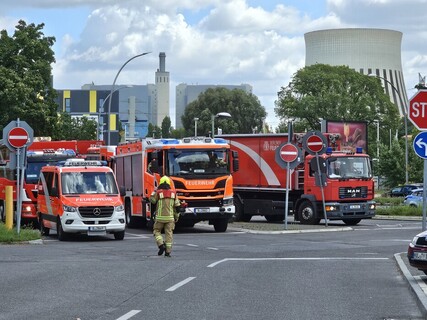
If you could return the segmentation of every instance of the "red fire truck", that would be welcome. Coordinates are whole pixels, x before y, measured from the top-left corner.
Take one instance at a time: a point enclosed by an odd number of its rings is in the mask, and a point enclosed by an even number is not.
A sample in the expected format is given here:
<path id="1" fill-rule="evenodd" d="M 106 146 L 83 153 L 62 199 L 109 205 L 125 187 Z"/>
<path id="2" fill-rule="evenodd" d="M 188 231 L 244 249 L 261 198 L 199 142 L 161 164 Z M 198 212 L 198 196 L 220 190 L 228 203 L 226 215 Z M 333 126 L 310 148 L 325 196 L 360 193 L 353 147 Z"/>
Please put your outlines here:
<path id="1" fill-rule="evenodd" d="M 341 220 L 348 225 L 355 225 L 363 219 L 370 218 L 375 215 L 374 184 L 369 155 L 365 154 L 340 150 L 340 137 L 336 134 L 325 134 L 330 147 L 327 152 L 319 157 L 325 161 L 326 167 L 325 180 L 326 184 L 323 188 L 325 205 L 323 206 L 322 192 L 321 187 L 316 184 L 316 176 L 312 163 L 313 155 L 306 154 L 303 162 L 291 171 L 289 187 L 289 208 L 293 213 L 295 219 L 303 224 L 318 224 L 324 217 L 324 207 L 328 220 Z M 221 135 L 231 146 L 231 150 L 239 153 L 240 167 L 238 172 L 233 173 L 234 189 L 234 202 L 236 209 L 235 220 L 249 221 L 252 216 L 260 215 L 265 217 L 268 221 L 283 221 L 285 213 L 286 171 L 279 166 L 275 159 L 276 149 L 283 143 L 288 141 L 288 134 L 238 134 L 234 135 Z M 304 134 L 294 134 L 291 142 L 301 147 Z"/>
<path id="2" fill-rule="evenodd" d="M 200 221 L 207 221 L 214 226 L 215 231 L 220 232 L 226 231 L 229 219 L 234 214 L 233 195 L 233 179 L 230 172 L 238 170 L 238 158 L 232 161 L 233 157 L 229 146 L 224 139 L 201 137 L 178 139 L 154 139 L 148 138 L 141 141 L 123 143 L 118 146 L 116 154 L 113 158 L 113 166 L 119 186 L 127 189 L 124 201 L 127 226 L 134 226 L 139 221 L 145 224 L 152 222 L 154 209 L 148 200 L 151 193 L 156 189 L 161 176 L 166 175 L 170 177 L 180 200 L 184 200 L 188 205 L 178 221 L 178 225 L 190 227 Z"/>
<path id="3" fill-rule="evenodd" d="M 32 144 L 26 150 L 26 163 L 24 175 L 24 191 L 22 194 L 22 203 L 21 218 L 23 223 L 32 222 L 35 226 L 37 222 L 36 206 L 37 200 L 37 185 L 41 168 L 44 166 L 78 156 L 84 157 L 90 147 L 94 145 L 102 144 L 104 141 L 92 140 L 85 140 L 81 141 L 73 140 L 52 141 L 42 138 L 35 138 Z M 0 216 L 3 222 L 5 218 L 4 208 L 5 204 L 5 186 L 9 185 L 14 187 L 13 193 L 14 201 L 14 211 L 16 208 L 16 170 L 11 167 L 11 157 L 16 156 L 0 141 Z"/>

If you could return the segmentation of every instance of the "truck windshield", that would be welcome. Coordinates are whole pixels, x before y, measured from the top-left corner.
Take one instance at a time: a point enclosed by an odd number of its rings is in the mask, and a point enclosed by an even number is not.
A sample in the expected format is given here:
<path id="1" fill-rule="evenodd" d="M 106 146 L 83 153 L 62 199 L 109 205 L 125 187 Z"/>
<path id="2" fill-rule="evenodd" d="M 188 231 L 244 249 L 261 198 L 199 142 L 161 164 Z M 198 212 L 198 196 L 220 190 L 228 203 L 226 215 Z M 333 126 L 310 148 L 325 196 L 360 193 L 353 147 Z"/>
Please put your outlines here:
<path id="1" fill-rule="evenodd" d="M 170 149 L 167 154 L 168 174 L 173 176 L 186 175 L 217 175 L 230 174 L 228 153 L 225 149 L 206 149 L 202 150 L 198 149 L 186 149 L 184 150 Z"/>
<path id="2" fill-rule="evenodd" d="M 27 165 L 25 172 L 25 182 L 29 184 L 37 184 L 40 174 L 40 172 L 42 167 L 48 164 L 48 162 L 28 162 Z"/>
<path id="3" fill-rule="evenodd" d="M 114 176 L 111 172 L 63 172 L 61 176 L 62 194 L 66 195 L 69 194 L 118 194 L 118 191 Z"/>
<path id="4" fill-rule="evenodd" d="M 329 178 L 343 179 L 348 178 L 372 178 L 371 166 L 368 157 L 343 156 L 344 157 L 332 157 L 327 160 L 327 173 Z"/>

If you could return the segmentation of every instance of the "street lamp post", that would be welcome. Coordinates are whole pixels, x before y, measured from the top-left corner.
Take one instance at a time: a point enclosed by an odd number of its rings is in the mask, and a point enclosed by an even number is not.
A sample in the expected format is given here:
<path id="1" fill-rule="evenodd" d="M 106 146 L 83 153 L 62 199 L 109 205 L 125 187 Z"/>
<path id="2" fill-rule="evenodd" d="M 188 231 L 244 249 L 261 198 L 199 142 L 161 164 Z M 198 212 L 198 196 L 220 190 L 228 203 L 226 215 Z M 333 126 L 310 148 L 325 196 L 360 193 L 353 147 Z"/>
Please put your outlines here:
<path id="1" fill-rule="evenodd" d="M 215 118 L 231 118 L 231 115 L 229 113 L 225 112 L 220 112 L 215 115 L 212 114 L 211 119 L 212 126 L 211 137 L 214 138 L 214 124 Z"/>
<path id="2" fill-rule="evenodd" d="M 377 130 L 377 137 L 376 141 L 377 147 L 377 158 L 379 162 L 379 149 L 380 137 L 379 132 L 380 134 L 379 120 L 374 120 L 375 124 L 376 122 Z"/>
<path id="3" fill-rule="evenodd" d="M 104 106 L 107 100 L 112 98 L 112 93 L 113 93 L 121 89 L 127 88 L 131 88 L 134 86 L 130 85 L 125 85 L 127 86 L 122 86 L 117 88 L 112 92 L 111 92 L 106 96 L 99 109 L 99 113 L 102 113 L 100 114 L 104 113 Z M 98 124 L 97 129 L 97 139 L 100 139 L 99 134 L 99 123 Z M 103 133 L 104 129 L 103 131 L 102 129 L 101 134 L 102 132 L 102 136 L 101 140 L 103 140 Z M 98 115 L 98 122 L 99 122 L 99 118 L 100 118 L 99 114 Z"/>
<path id="4" fill-rule="evenodd" d="M 150 53 L 151 52 L 144 52 L 144 53 L 136 55 L 126 61 L 121 67 L 117 73 L 114 79 L 111 89 L 109 102 L 108 109 L 108 120 L 107 139 L 107 145 L 110 145 L 110 133 L 111 135 L 110 126 L 110 121 L 111 105 L 112 95 L 115 90 L 114 89 L 116 81 L 119 75 L 122 70 L 129 62 L 138 57 L 143 56 Z"/>
<path id="5" fill-rule="evenodd" d="M 197 123 L 199 119 L 200 118 L 194 118 L 195 124 L 195 137 L 197 137 Z"/>
<path id="6" fill-rule="evenodd" d="M 403 101 L 400 91 L 388 80 L 383 77 L 379 76 L 375 74 L 369 74 L 368 76 L 376 77 L 381 79 L 383 80 L 390 85 L 392 89 L 396 92 L 403 107 L 404 111 L 404 115 L 405 143 L 405 183 L 408 184 L 409 182 L 409 175 L 408 154 L 408 124 L 407 126 L 408 111 L 406 105 Z"/>

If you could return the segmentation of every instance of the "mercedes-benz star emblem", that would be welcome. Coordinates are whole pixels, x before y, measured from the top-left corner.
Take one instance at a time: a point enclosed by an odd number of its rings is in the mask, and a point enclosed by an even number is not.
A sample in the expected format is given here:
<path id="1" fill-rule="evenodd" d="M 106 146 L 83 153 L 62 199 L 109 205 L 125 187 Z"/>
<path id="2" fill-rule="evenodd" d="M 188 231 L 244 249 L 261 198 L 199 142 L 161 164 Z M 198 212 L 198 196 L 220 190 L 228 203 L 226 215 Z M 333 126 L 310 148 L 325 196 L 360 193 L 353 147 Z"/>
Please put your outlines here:
<path id="1" fill-rule="evenodd" d="M 93 209 L 93 213 L 95 216 L 99 216 L 101 213 L 101 209 L 99 208 L 95 208 Z"/>

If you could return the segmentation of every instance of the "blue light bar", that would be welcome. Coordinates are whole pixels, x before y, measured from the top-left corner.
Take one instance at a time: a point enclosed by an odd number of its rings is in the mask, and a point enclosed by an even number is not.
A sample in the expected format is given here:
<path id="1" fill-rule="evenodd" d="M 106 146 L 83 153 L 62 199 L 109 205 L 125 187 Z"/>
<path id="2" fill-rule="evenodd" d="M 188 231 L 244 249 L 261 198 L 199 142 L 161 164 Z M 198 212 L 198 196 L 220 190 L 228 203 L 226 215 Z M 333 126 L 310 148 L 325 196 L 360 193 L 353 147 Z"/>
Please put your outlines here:
<path id="1" fill-rule="evenodd" d="M 327 154 L 329 155 L 333 153 L 333 151 L 332 147 L 327 147 L 326 151 L 326 155 Z"/>
<path id="2" fill-rule="evenodd" d="M 179 144 L 179 141 L 176 139 L 160 139 L 161 142 L 166 145 L 171 144 Z"/>
<path id="3" fill-rule="evenodd" d="M 214 143 L 223 144 L 227 143 L 226 142 L 226 140 L 222 138 L 214 138 Z"/>
<path id="4" fill-rule="evenodd" d="M 363 151 L 362 147 L 356 147 L 356 153 L 361 153 L 359 154 L 363 153 Z"/>

